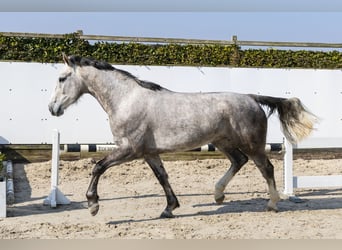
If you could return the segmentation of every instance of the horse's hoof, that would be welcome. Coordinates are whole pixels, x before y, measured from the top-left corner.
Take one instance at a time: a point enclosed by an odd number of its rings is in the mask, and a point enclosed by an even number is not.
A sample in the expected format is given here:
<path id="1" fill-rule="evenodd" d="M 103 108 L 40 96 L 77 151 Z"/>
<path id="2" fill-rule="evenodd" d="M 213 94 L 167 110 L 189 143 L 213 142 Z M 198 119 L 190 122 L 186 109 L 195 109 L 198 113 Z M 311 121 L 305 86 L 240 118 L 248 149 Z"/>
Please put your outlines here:
<path id="1" fill-rule="evenodd" d="M 99 204 L 97 203 L 92 204 L 89 208 L 90 213 L 93 217 L 94 216 L 98 213 L 99 209 Z"/>
<path id="2" fill-rule="evenodd" d="M 225 195 L 223 195 L 218 198 L 215 197 L 215 200 L 218 205 L 221 205 L 223 202 L 225 198 Z"/>
<path id="3" fill-rule="evenodd" d="M 279 212 L 278 208 L 277 207 L 273 207 L 267 206 L 266 211 L 268 211 L 275 212 L 275 213 Z"/>
<path id="4" fill-rule="evenodd" d="M 160 214 L 160 218 L 174 218 L 175 216 L 171 213 L 173 212 L 165 211 L 167 210 L 163 211 L 161 215 Z"/>

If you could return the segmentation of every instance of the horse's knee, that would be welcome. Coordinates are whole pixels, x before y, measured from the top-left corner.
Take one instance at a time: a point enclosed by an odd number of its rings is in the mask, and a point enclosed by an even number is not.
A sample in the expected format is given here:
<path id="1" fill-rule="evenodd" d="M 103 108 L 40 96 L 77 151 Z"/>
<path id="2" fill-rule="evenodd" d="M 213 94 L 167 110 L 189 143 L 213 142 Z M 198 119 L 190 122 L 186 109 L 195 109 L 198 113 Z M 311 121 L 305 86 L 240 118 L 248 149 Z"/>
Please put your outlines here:
<path id="1" fill-rule="evenodd" d="M 248 160 L 248 156 L 239 149 L 234 149 L 229 151 L 228 152 L 228 153 L 230 160 L 235 162 L 237 165 L 241 166 L 245 164 Z"/>
<path id="2" fill-rule="evenodd" d="M 94 167 L 92 171 L 92 175 L 95 176 L 97 176 L 103 174 L 105 172 L 105 168 L 98 163 L 94 166 Z"/>
<path id="3" fill-rule="evenodd" d="M 244 154 L 240 154 L 238 159 L 237 164 L 240 166 L 242 166 L 248 162 L 248 157 Z"/>

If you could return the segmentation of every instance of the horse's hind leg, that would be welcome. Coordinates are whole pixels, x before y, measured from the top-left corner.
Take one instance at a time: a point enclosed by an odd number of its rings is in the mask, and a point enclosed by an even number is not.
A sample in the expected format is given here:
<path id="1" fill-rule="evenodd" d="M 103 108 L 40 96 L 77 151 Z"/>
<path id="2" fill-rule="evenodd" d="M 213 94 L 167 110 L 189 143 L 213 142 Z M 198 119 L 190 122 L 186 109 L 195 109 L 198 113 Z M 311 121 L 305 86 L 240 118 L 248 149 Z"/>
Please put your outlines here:
<path id="1" fill-rule="evenodd" d="M 145 158 L 146 161 L 151 168 L 164 190 L 167 200 L 167 205 L 165 209 L 162 213 L 160 217 L 165 218 L 172 218 L 175 216 L 171 213 L 175 208 L 179 207 L 179 203 L 169 183 L 168 179 L 168 175 L 166 171 L 163 166 L 162 162 L 159 156 L 160 155 L 146 155 Z"/>
<path id="2" fill-rule="evenodd" d="M 219 145 L 215 144 L 216 147 L 228 157 L 231 162 L 231 165 L 229 169 L 220 180 L 216 183 L 215 188 L 215 200 L 217 204 L 222 204 L 223 201 L 225 197 L 224 192 L 224 191 L 226 187 L 230 181 L 241 168 L 248 160 L 248 157 L 244 154 L 238 149 L 229 150 Z"/>
<path id="3" fill-rule="evenodd" d="M 269 160 L 265 153 L 263 153 L 256 156 L 252 157 L 259 170 L 260 170 L 267 183 L 270 195 L 270 201 L 268 202 L 267 209 L 269 211 L 273 211 L 278 212 L 277 203 L 280 199 L 279 193 L 278 192 L 276 188 L 276 184 L 274 176 L 274 168 L 272 164 Z"/>

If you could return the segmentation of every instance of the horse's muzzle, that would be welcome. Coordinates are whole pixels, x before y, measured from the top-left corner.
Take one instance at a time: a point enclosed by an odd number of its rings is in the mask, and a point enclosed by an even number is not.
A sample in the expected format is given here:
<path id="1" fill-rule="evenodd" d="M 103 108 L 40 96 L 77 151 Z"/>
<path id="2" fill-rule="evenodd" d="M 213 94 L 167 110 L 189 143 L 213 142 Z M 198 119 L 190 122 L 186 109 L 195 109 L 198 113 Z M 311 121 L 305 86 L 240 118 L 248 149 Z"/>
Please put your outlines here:
<path id="1" fill-rule="evenodd" d="M 61 105 L 59 105 L 56 103 L 50 103 L 48 106 L 50 113 L 54 116 L 60 116 L 64 114 L 64 111 Z"/>

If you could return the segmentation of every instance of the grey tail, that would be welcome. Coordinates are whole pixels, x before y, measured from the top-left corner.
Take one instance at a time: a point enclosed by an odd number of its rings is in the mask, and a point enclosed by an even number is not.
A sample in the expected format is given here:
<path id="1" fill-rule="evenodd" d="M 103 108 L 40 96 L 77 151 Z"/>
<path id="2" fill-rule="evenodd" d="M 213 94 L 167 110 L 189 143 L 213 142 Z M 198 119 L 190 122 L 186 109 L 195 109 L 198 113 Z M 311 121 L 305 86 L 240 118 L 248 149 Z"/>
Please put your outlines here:
<path id="1" fill-rule="evenodd" d="M 290 99 L 266 96 L 256 95 L 250 94 L 249 96 L 262 106 L 267 106 L 269 109 L 269 115 L 272 115 L 276 110 L 278 113 L 280 122 L 281 122 L 283 132 L 285 136 L 290 142 L 294 144 L 309 136 L 314 128 L 314 124 L 317 123 L 318 119 L 317 117 L 305 108 L 301 101 L 297 98 L 288 98 Z"/>

